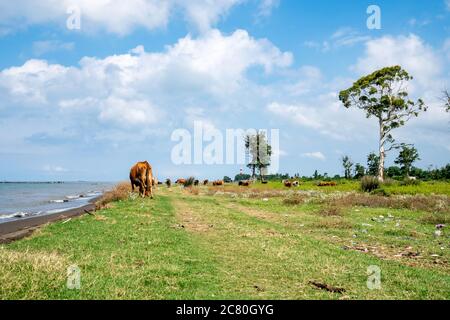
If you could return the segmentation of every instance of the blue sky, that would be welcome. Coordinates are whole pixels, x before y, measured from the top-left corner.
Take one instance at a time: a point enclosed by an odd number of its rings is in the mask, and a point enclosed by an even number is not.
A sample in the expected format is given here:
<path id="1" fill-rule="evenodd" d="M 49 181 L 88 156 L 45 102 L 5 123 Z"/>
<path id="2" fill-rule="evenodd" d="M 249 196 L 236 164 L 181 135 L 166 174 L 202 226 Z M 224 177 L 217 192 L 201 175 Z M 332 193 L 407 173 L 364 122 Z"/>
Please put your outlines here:
<path id="1" fill-rule="evenodd" d="M 127 178 L 128 168 L 136 161 L 146 159 L 152 163 L 159 178 L 193 175 L 204 178 L 217 178 L 238 173 L 241 165 L 175 165 L 171 159 L 171 151 L 175 144 L 170 138 L 174 129 L 183 128 L 192 131 L 194 121 L 202 121 L 206 130 L 214 129 L 255 128 L 280 130 L 280 171 L 310 175 L 316 169 L 331 175 L 342 174 L 340 159 L 344 154 L 364 164 L 368 153 L 377 149 L 377 131 L 375 119 L 366 119 L 361 111 L 344 109 L 336 95 L 361 76 L 387 65 L 400 64 L 415 77 L 409 87 L 412 98 L 423 97 L 430 110 L 393 133 L 398 142 L 415 143 L 422 158 L 418 165 L 425 168 L 430 165 L 441 166 L 450 161 L 450 115 L 443 111 L 439 93 L 450 85 L 450 0 L 421 1 L 416 0 L 378 1 L 199 0 L 191 1 L 170 0 L 100 1 L 39 1 L 0 1 L 0 180 L 119 180 Z M 381 8 L 381 30 L 367 29 L 367 7 L 374 4 Z M 81 11 L 81 29 L 67 29 L 68 10 L 73 5 Z M 396 155 L 394 151 L 388 155 L 387 164 L 391 165 Z"/>

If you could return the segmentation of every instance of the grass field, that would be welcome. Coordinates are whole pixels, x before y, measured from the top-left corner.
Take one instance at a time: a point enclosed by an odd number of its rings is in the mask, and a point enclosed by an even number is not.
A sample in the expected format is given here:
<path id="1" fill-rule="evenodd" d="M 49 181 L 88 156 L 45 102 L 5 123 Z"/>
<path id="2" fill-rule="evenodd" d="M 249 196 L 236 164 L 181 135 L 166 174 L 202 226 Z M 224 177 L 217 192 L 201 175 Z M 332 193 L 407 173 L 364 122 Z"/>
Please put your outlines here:
<path id="1" fill-rule="evenodd" d="M 226 187 L 200 187 L 186 190 L 180 187 L 158 187 L 155 200 L 132 197 L 111 203 L 95 214 L 55 223 L 42 228 L 31 237 L 0 247 L 0 299 L 450 299 L 450 246 L 448 225 L 440 236 L 435 235 L 436 224 L 450 222 L 448 185 L 419 185 L 428 192 L 403 191 L 393 193 L 422 193 L 428 196 L 392 196 L 387 198 L 354 192 L 358 187 L 353 183 L 345 183 L 332 188 L 318 190 L 314 185 L 304 185 L 295 191 L 281 190 L 281 184 L 256 185 L 252 188 Z M 71 290 L 66 287 L 67 269 L 71 265 L 77 265 L 81 270 L 81 290 Z M 381 271 L 381 288 L 373 290 L 367 288 L 368 266 L 377 266 Z M 332 292 L 318 288 L 312 282 L 323 284 L 338 292 Z"/>

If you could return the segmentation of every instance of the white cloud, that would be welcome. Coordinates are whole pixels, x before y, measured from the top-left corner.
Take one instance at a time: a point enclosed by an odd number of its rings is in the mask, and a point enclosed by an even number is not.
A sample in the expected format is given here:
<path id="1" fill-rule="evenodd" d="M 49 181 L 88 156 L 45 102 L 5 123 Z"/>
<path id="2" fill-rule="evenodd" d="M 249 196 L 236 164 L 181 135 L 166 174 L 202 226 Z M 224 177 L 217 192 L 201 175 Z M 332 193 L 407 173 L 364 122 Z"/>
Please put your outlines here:
<path id="1" fill-rule="evenodd" d="M 412 75 L 419 84 L 427 87 L 431 84 L 435 83 L 442 69 L 441 60 L 431 47 L 425 43 L 421 38 L 413 34 L 406 36 L 400 36 L 396 37 L 390 36 L 385 36 L 377 39 L 371 40 L 366 43 L 366 48 L 364 57 L 360 58 L 355 66 L 355 70 L 362 74 L 366 74 L 383 67 L 395 65 L 400 65 Z"/>
<path id="2" fill-rule="evenodd" d="M 296 78 L 301 78 L 293 84 L 288 84 L 287 87 L 288 92 L 294 96 L 308 94 L 319 86 L 320 86 L 323 79 L 322 73 L 320 69 L 316 67 L 307 65 L 309 66 L 302 66 L 295 75 Z"/>
<path id="3" fill-rule="evenodd" d="M 270 16 L 273 10 L 279 6 L 280 2 L 280 0 L 261 0 L 258 8 L 258 12 L 257 16 L 260 17 L 266 17 Z"/>
<path id="4" fill-rule="evenodd" d="M 335 31 L 330 37 L 325 40 L 321 41 L 305 41 L 304 44 L 306 47 L 315 49 L 319 50 L 323 52 L 327 52 L 333 49 L 337 49 L 343 47 L 351 47 L 359 43 L 368 41 L 370 38 L 370 36 L 364 35 L 348 27 L 342 27 Z"/>
<path id="5" fill-rule="evenodd" d="M 266 108 L 269 113 L 273 114 L 279 119 L 294 124 L 299 129 L 305 129 L 299 132 L 313 136 L 319 134 L 340 141 L 348 141 L 352 140 L 357 141 L 365 138 L 373 127 L 370 120 L 366 119 L 362 113 L 356 109 L 345 109 L 339 101 L 336 92 L 331 92 L 326 93 L 322 93 L 303 99 L 303 102 L 299 102 L 294 104 L 288 104 L 277 102 L 270 103 Z M 353 133 L 358 131 L 358 136 Z M 326 90 L 328 86 L 324 84 Z"/>
<path id="6" fill-rule="evenodd" d="M 321 152 L 308 152 L 306 153 L 302 153 L 301 156 L 304 157 L 308 158 L 317 159 L 323 161 L 327 160 L 326 159 L 325 155 Z"/>
<path id="7" fill-rule="evenodd" d="M 146 100 L 127 100 L 115 97 L 109 97 L 101 103 L 101 110 L 98 118 L 103 121 L 110 121 L 120 126 L 124 125 L 129 126 L 147 125 L 156 123 L 160 117 L 160 111 L 157 109 Z"/>
<path id="8" fill-rule="evenodd" d="M 177 3 L 184 9 L 188 22 L 194 25 L 201 31 L 207 31 L 220 20 L 220 18 L 225 16 L 229 11 L 232 7 L 245 1 L 242 0 L 220 0 L 214 1 L 196 0 L 184 1 L 182 0 Z"/>
<path id="9" fill-rule="evenodd" d="M 48 23 L 55 23 L 65 28 L 67 19 L 70 15 L 66 11 L 74 5 L 78 7 L 81 13 L 81 32 L 103 30 L 120 35 L 128 34 L 137 28 L 144 28 L 150 30 L 166 27 L 173 16 L 177 16 L 179 11 L 184 16 L 187 22 L 203 32 L 207 31 L 225 17 L 232 7 L 248 1 L 249 0 L 188 0 L 130 0 L 126 1 L 118 0 L 99 1 L 85 0 L 41 0 L 37 2 L 30 0 L 18 0 L 14 1 L 0 1 L 0 34 L 6 34 L 12 31 L 32 25 Z M 268 14 L 279 0 L 260 0 L 259 9 L 261 13 Z"/>
<path id="10" fill-rule="evenodd" d="M 238 30 L 227 36 L 216 30 L 211 30 L 196 39 L 188 35 L 162 52 L 147 52 L 141 45 L 125 54 L 108 56 L 104 58 L 85 57 L 81 59 L 78 67 L 68 67 L 57 64 L 51 64 L 44 60 L 29 60 L 21 66 L 8 68 L 0 71 L 0 98 L 5 102 L 0 108 L 12 105 L 19 107 L 35 108 L 45 112 L 58 112 L 76 118 L 89 113 L 89 119 L 98 119 L 100 123 L 123 128 L 140 127 L 144 125 L 156 126 L 167 116 L 170 120 L 182 118 L 184 109 L 193 106 L 199 108 L 220 107 L 223 100 L 241 97 L 251 83 L 246 74 L 250 68 L 260 67 L 269 75 L 274 69 L 288 67 L 292 62 L 292 53 L 282 52 L 266 39 L 253 39 L 245 30 Z"/>

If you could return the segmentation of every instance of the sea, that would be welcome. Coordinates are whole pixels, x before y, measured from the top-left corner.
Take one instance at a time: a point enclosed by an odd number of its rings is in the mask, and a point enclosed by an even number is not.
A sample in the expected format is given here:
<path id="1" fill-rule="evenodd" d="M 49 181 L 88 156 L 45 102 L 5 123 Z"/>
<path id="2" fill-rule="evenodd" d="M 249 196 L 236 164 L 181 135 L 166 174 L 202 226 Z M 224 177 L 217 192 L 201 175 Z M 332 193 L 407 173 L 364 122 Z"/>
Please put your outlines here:
<path id="1" fill-rule="evenodd" d="M 39 215 L 43 215 L 57 213 L 86 205 L 94 198 L 99 196 L 106 191 L 112 188 L 115 183 L 111 182 L 67 182 L 60 181 L 56 182 L 0 182 L 0 223 L 20 219 L 24 219 Z"/>

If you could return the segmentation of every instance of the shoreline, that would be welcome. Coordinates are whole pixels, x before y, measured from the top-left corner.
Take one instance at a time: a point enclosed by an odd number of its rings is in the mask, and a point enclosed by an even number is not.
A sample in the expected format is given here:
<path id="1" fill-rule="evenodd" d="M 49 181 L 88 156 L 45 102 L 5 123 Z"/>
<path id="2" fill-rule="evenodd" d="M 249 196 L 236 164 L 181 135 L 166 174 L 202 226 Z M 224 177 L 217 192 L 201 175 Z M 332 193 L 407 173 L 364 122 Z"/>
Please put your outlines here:
<path id="1" fill-rule="evenodd" d="M 32 234 L 37 229 L 43 225 L 54 222 L 69 218 L 81 216 L 81 215 L 95 211 L 95 202 L 102 196 L 98 196 L 91 199 L 88 204 L 56 213 L 39 216 L 30 217 L 25 219 L 19 219 L 2 223 L 0 223 L 0 244 L 6 244 L 26 237 Z"/>

